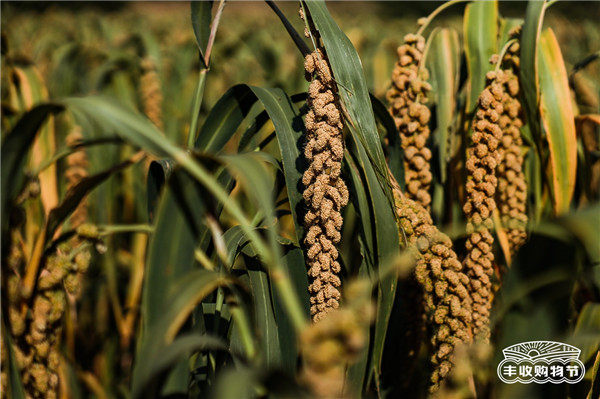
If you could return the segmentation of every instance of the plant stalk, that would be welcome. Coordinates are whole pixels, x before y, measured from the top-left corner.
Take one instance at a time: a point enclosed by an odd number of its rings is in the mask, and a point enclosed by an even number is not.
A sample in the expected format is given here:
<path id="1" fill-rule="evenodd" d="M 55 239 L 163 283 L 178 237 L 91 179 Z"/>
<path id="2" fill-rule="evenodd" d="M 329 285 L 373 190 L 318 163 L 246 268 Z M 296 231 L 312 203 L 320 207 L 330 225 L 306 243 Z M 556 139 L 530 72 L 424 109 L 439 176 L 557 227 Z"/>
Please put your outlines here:
<path id="1" fill-rule="evenodd" d="M 203 57 L 201 50 L 199 55 L 203 65 L 200 69 L 198 83 L 193 102 L 192 115 L 188 136 L 187 147 L 189 150 L 193 149 L 198 133 L 200 110 L 202 103 L 207 73 L 210 69 L 210 61 L 216 33 L 225 4 L 226 4 L 226 0 L 221 0 L 211 26 L 211 30 L 206 49 L 205 55 Z"/>
<path id="2" fill-rule="evenodd" d="M 150 225 L 146 224 L 126 224 L 124 225 L 106 225 L 98 226 L 99 231 L 101 236 L 103 236 L 120 233 L 141 233 L 152 234 L 154 231 L 154 227 Z"/>
<path id="3" fill-rule="evenodd" d="M 273 244 L 267 245 L 257 232 L 240 207 L 218 183 L 210 173 L 200 164 L 196 162 L 185 151 L 173 151 L 171 155 L 177 163 L 183 167 L 202 184 L 206 187 L 209 192 L 219 201 L 223 204 L 224 209 L 230 213 L 240 224 L 240 226 L 248 238 L 253 244 L 257 252 L 261 254 L 261 260 L 265 265 L 284 301 L 297 331 L 300 331 L 306 323 L 299 300 L 292 286 L 288 274 L 281 268 L 280 261 L 280 257 L 276 256 L 278 252 L 278 247 L 275 239 Z"/>
<path id="4" fill-rule="evenodd" d="M 424 31 L 435 17 L 443 11 L 453 5 L 463 2 L 468 2 L 473 0 L 451 0 L 441 5 L 429 15 L 421 26 L 418 30 L 416 34 L 418 36 L 422 35 Z"/>

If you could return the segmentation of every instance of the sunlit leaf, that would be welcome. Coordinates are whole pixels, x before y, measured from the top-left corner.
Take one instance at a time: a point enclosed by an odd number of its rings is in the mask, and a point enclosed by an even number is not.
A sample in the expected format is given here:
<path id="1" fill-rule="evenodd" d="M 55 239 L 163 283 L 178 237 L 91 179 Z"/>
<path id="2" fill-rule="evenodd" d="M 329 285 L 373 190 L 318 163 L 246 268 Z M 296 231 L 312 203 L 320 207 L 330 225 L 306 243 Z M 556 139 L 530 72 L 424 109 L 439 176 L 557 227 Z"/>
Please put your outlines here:
<path id="1" fill-rule="evenodd" d="M 466 103 L 466 110 L 469 114 L 473 112 L 479 95 L 484 89 L 486 80 L 485 76 L 487 72 L 493 69 L 493 66 L 489 63 L 490 57 L 498 51 L 497 47 L 498 25 L 498 2 L 494 0 L 492 1 L 476 1 L 469 4 L 465 7 L 464 23 L 465 51 L 468 73 L 468 87 Z"/>
<path id="2" fill-rule="evenodd" d="M 439 171 L 436 175 L 440 176 L 440 182 L 445 184 L 447 173 L 447 167 L 450 156 L 448 147 L 449 139 L 453 133 L 453 128 L 456 115 L 456 109 L 458 86 L 458 78 L 460 70 L 458 33 L 454 30 L 446 28 L 433 31 L 431 35 L 429 51 L 427 57 L 427 67 L 430 73 L 435 104 L 437 127 L 433 134 L 434 146 L 437 150 L 438 158 L 437 167 Z"/>
<path id="3" fill-rule="evenodd" d="M 542 33 L 538 50 L 540 89 L 540 110 L 542 121 L 549 145 L 550 154 L 551 174 L 550 179 L 552 183 L 554 211 L 556 215 L 568 212 L 575 187 L 577 160 L 577 140 L 567 72 L 558 42 L 552 30 L 548 29 Z"/>
<path id="4" fill-rule="evenodd" d="M 191 21 L 198 46 L 203 58 L 206 51 L 210 34 L 211 25 L 211 12 L 213 4 L 212 0 L 208 1 L 190 1 L 191 9 Z"/>

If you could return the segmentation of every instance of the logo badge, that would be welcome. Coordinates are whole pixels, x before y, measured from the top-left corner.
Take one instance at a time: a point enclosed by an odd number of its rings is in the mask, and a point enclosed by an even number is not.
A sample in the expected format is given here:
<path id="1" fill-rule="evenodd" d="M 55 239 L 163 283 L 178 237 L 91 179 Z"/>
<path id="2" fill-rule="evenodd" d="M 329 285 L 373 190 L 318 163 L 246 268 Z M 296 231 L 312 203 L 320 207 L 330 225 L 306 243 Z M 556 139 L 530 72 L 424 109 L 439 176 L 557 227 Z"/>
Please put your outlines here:
<path id="1" fill-rule="evenodd" d="M 503 350 L 504 360 L 498 365 L 497 372 L 500 379 L 505 383 L 512 384 L 517 382 L 525 384 L 534 383 L 543 384 L 548 382 L 556 384 L 563 383 L 575 384 L 582 380 L 585 374 L 585 367 L 579 359 L 580 349 L 564 343 L 549 341 L 530 341 L 513 345 Z"/>

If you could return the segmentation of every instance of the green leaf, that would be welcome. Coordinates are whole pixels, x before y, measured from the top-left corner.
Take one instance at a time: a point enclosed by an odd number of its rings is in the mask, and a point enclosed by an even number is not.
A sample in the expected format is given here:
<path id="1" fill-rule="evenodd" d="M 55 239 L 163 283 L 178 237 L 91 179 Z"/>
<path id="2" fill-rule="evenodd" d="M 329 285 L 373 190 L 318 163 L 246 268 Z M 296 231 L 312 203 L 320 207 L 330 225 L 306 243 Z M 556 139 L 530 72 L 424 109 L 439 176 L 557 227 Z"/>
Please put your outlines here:
<path id="1" fill-rule="evenodd" d="M 148 119 L 141 115 L 131 111 L 114 101 L 103 97 L 90 96 L 83 98 L 68 98 L 61 101 L 68 109 L 76 111 L 90 119 L 98 122 L 107 130 L 112 130 L 125 140 L 143 149 L 160 158 L 170 157 L 176 159 L 187 156 L 186 152 L 173 144 L 167 139 L 162 134 Z"/>
<path id="2" fill-rule="evenodd" d="M 375 256 L 376 238 L 373 217 L 370 205 L 365 179 L 360 170 L 355 159 L 348 154 L 344 157 L 343 168 L 343 175 L 347 177 L 346 182 L 350 195 L 350 200 L 353 204 L 359 217 L 360 225 L 360 230 L 363 241 L 364 257 L 369 259 L 368 265 L 370 272 L 373 272 L 372 266 L 376 263 Z"/>
<path id="3" fill-rule="evenodd" d="M 191 1 L 191 20 L 196 40 L 201 56 L 204 62 L 204 56 L 208 43 L 211 27 L 210 28 L 211 20 L 211 12 L 213 4 L 212 0 L 208 1 Z"/>
<path id="4" fill-rule="evenodd" d="M 260 249 L 256 244 L 257 240 L 251 241 L 270 277 L 278 276 L 272 281 L 281 296 L 287 311 L 290 315 L 296 329 L 301 329 L 306 321 L 299 299 L 286 272 L 281 263 L 281 247 L 275 225 L 274 198 L 274 178 L 265 167 L 265 160 L 274 163 L 272 159 L 267 158 L 267 153 L 254 152 L 232 156 L 221 156 L 220 158 L 245 189 L 265 219 L 263 223 L 266 227 L 268 247 Z M 248 228 L 244 233 L 251 239 Z"/>
<path id="5" fill-rule="evenodd" d="M 174 286 L 183 277 L 189 274 L 194 266 L 194 253 L 200 232 L 204 226 L 200 226 L 205 211 L 204 200 L 198 192 L 199 186 L 184 170 L 174 170 L 164 190 L 160 200 L 155 218 L 155 231 L 150 241 L 144 276 L 144 281 L 141 306 L 142 318 L 142 345 L 146 345 L 152 338 L 147 335 L 155 331 L 165 311 L 165 300 L 172 292 L 176 292 Z M 189 371 L 184 360 L 173 369 L 164 385 L 165 392 L 186 392 L 189 378 Z M 176 241 L 177 245 L 168 245 Z"/>
<path id="6" fill-rule="evenodd" d="M 176 170 L 172 175 L 167 188 L 161 198 L 155 219 L 155 231 L 150 241 L 144 279 L 144 289 L 142 299 L 142 310 L 144 331 L 149 331 L 152 327 L 162 316 L 165 299 L 172 290 L 173 284 L 192 270 L 194 263 L 194 253 L 200 228 L 197 224 L 201 222 L 205 209 L 205 201 L 199 193 L 200 189 L 195 181 L 182 170 Z M 174 242 L 178 245 L 167 245 Z"/>
<path id="7" fill-rule="evenodd" d="M 587 253 L 591 264 L 600 265 L 600 245 L 598 245 L 598 237 L 600 237 L 600 204 L 596 203 L 586 208 L 578 210 L 556 220 L 556 224 L 562 226 L 570 232 L 575 238 L 581 242 Z"/>
<path id="8" fill-rule="evenodd" d="M 246 193 L 253 199 L 259 210 L 263 211 L 266 219 L 265 224 L 271 224 L 274 220 L 274 198 L 273 187 L 275 186 L 274 175 L 268 172 L 265 163 L 265 158 L 270 157 L 268 154 L 259 152 L 246 153 L 233 155 L 223 155 L 219 157 L 226 165 L 237 181 L 241 183 L 244 188 Z"/>
<path id="9" fill-rule="evenodd" d="M 577 320 L 572 340 L 576 341 L 576 345 L 581 351 L 581 359 L 584 364 L 591 360 L 600 349 L 600 303 L 587 302 L 582 308 Z"/>
<path id="10" fill-rule="evenodd" d="M 364 384 L 371 357 L 369 347 L 365 345 L 357 360 L 347 368 L 343 392 L 344 395 L 352 394 L 354 393 L 363 391 Z M 368 279 L 370 274 L 369 267 L 364 256 L 363 255 L 361 265 L 360 263 L 358 274 L 359 278 Z M 371 342 L 372 329 L 365 329 L 365 342 Z"/>
<path id="11" fill-rule="evenodd" d="M 211 110 L 201 130 L 195 145 L 196 150 L 214 153 L 219 152 L 223 147 L 233 136 L 243 121 L 245 117 L 249 114 L 253 104 L 257 101 L 257 97 L 247 85 L 241 84 L 232 87 L 223 95 Z"/>
<path id="12" fill-rule="evenodd" d="M 600 351 L 598 351 L 596 357 L 592 370 L 592 386 L 590 390 L 586 399 L 591 399 L 596 398 L 600 396 Z"/>
<path id="13" fill-rule="evenodd" d="M 255 392 L 258 385 L 258 379 L 256 375 L 257 370 L 245 367 L 235 369 L 231 368 L 222 371 L 219 375 L 209 398 L 214 399 L 230 398 L 243 399 L 251 399 L 257 397 Z"/>
<path id="14" fill-rule="evenodd" d="M 308 1 L 304 3 L 308 8 L 315 25 L 321 36 L 330 62 L 334 78 L 337 83 L 341 101 L 349 116 L 350 129 L 364 147 L 369 160 L 373 165 L 378 180 L 383 188 L 387 191 L 387 168 L 376 126 L 364 73 L 359 57 L 351 42 L 331 16 L 324 1 Z M 391 202 L 391 194 L 387 194 Z"/>
<path id="15" fill-rule="evenodd" d="M 501 336 L 497 348 L 503 348 L 515 342 L 535 340 L 557 340 L 569 331 L 568 321 L 571 313 L 570 302 L 575 282 L 584 262 L 583 251 L 578 250 L 576 243 L 552 233 L 550 226 L 539 227 L 539 233 L 533 232 L 528 241 L 516 254 L 511 267 L 503 279 L 503 284 L 498 295 L 499 301 L 493 316 L 493 323 L 500 323 Z"/>
<path id="16" fill-rule="evenodd" d="M 257 87 L 250 87 L 265 107 L 275 127 L 282 161 L 290 207 L 295 227 L 297 243 L 303 242 L 304 234 L 303 222 L 300 218 L 301 210 L 305 205 L 302 195 L 302 175 L 307 166 L 306 160 L 300 150 L 303 144 L 305 128 L 302 118 L 288 96 L 280 89 L 265 89 Z"/>
<path id="17" fill-rule="evenodd" d="M 22 188 L 25 178 L 25 167 L 30 148 L 31 147 L 40 128 L 50 115 L 58 113 L 64 110 L 64 107 L 54 104 L 41 104 L 24 114 L 14 127 L 7 135 L 2 143 L 1 152 L 1 171 L 2 177 L 0 197 L 1 196 L 2 235 L 3 241 L 7 237 L 8 217 L 10 204 L 16 197 Z"/>
<path id="18" fill-rule="evenodd" d="M 191 175 L 227 209 L 235 219 L 242 225 L 246 232 L 257 247 L 264 247 L 262 240 L 251 231 L 250 223 L 235 200 L 229 197 L 228 185 L 223 186 L 222 182 L 212 174 L 199 162 L 191 156 L 188 152 L 172 143 L 160 133 L 156 127 L 145 118 L 140 115 L 124 109 L 117 104 L 101 97 L 88 97 L 62 100 L 66 105 L 92 120 L 103 122 L 106 127 L 113 130 L 126 141 L 141 147 L 156 156 L 171 158 Z"/>
<path id="19" fill-rule="evenodd" d="M 400 135 L 397 129 L 393 118 L 383 103 L 373 95 L 370 94 L 371 103 L 376 119 L 382 124 L 385 129 L 388 142 L 387 151 L 388 165 L 392 174 L 398 183 L 402 190 L 404 190 L 405 184 L 404 155 L 404 151 L 402 147 Z"/>
<path id="20" fill-rule="evenodd" d="M 219 287 L 225 287 L 236 283 L 231 277 L 207 270 L 197 269 L 181 275 L 167 287 L 167 292 L 153 294 L 162 302 L 154 308 L 160 308 L 160 314 L 154 314 L 151 323 L 145 322 L 146 327 L 138 351 L 132 379 L 132 398 L 138 398 L 149 390 L 147 384 L 149 376 L 153 374 L 153 366 L 152 362 L 166 347 L 172 343 L 183 325 L 189 317 L 196 306 L 205 298 Z M 145 318 L 149 315 L 142 313 Z M 186 380 L 190 376 L 185 374 Z M 180 389 L 187 388 L 179 386 Z"/>
<path id="21" fill-rule="evenodd" d="M 536 141 L 541 142 L 541 133 L 539 129 L 539 110 L 538 106 L 539 102 L 538 65 L 538 44 L 541 33 L 546 1 L 529 1 L 520 40 L 520 82 L 524 100 L 524 107 L 526 115 L 532 134 Z"/>
<path id="22" fill-rule="evenodd" d="M 283 300 L 277 290 L 271 289 L 272 300 L 277 324 L 281 354 L 281 368 L 292 375 L 295 375 L 298 362 L 297 335 L 290 317 L 283 304 Z M 310 303 L 308 289 L 308 279 L 303 252 L 300 248 L 293 246 L 285 246 L 285 251 L 282 261 L 283 267 L 289 276 L 294 289 L 302 307 L 302 312 L 307 320 L 310 318 Z"/>
<path id="23" fill-rule="evenodd" d="M 487 72 L 493 69 L 493 66 L 489 63 L 490 57 L 498 52 L 497 48 L 498 26 L 498 4 L 496 0 L 491 1 L 476 1 L 469 4 L 465 7 L 464 24 L 465 51 L 468 73 L 468 88 L 466 102 L 466 111 L 470 114 L 474 111 L 478 97 L 485 87 L 486 78 L 485 77 Z"/>
<path id="24" fill-rule="evenodd" d="M 567 73 L 558 42 L 552 30 L 547 28 L 541 35 L 538 51 L 540 96 L 540 112 L 549 145 L 551 170 L 550 180 L 553 196 L 554 214 L 558 215 L 568 212 L 575 187 L 577 160 L 577 141 L 575 125 Z"/>
<path id="25" fill-rule="evenodd" d="M 285 303 L 280 293 L 269 279 L 270 299 L 274 314 L 279 345 L 277 349 L 280 353 L 280 367 L 295 375 L 298 355 L 297 348 L 297 335 L 290 315 L 286 308 Z M 300 301 L 302 312 L 307 320 L 310 316 L 310 308 L 308 290 L 308 279 L 306 271 L 306 266 L 302 250 L 296 246 L 285 244 L 284 248 L 285 252 L 281 260 L 283 269 L 290 277 L 292 287 Z M 256 252 L 252 248 L 243 232 L 238 226 L 234 226 L 223 234 L 228 252 L 229 264 L 233 263 L 238 253 L 242 252 L 246 258 L 256 256 Z M 260 270 L 257 264 L 251 263 L 250 268 L 254 272 Z M 263 322 L 258 322 L 258 328 L 262 330 Z M 268 309 L 267 302 L 263 299 L 265 309 Z M 263 345 L 269 345 L 269 343 L 263 340 Z M 254 283 L 250 280 L 255 287 L 259 285 Z M 253 262 L 252 258 L 246 261 Z"/>
<path id="26" fill-rule="evenodd" d="M 223 238 L 224 242 L 227 249 L 228 261 L 228 267 L 232 266 L 239 253 L 244 247 L 248 242 L 248 240 L 240 226 L 234 226 L 223 233 Z"/>
<path id="27" fill-rule="evenodd" d="M 534 200 L 529 208 L 533 216 L 532 220 L 539 221 L 543 210 L 542 183 L 543 174 L 537 172 L 543 169 L 545 162 L 542 150 L 537 144 L 543 142 L 540 120 L 539 105 L 538 54 L 538 45 L 541 32 L 546 2 L 547 1 L 529 1 L 520 39 L 520 81 L 524 109 L 527 122 L 522 132 L 529 131 L 529 135 L 523 134 L 523 138 L 532 139 L 528 140 L 534 151 L 530 156 L 532 165 L 535 172 L 530 177 L 529 182 L 533 188 Z"/>
<path id="28" fill-rule="evenodd" d="M 450 137 L 453 133 L 455 119 L 458 88 L 458 80 L 460 69 L 460 50 L 457 32 L 452 28 L 434 29 L 430 37 L 430 45 L 427 57 L 427 67 L 430 72 L 432 88 L 435 104 L 437 127 L 433 135 L 434 146 L 438 155 L 438 170 L 436 174 L 443 185 L 446 181 L 448 160 L 450 155 L 448 145 Z"/>
<path id="29" fill-rule="evenodd" d="M 84 197 L 91 191 L 112 176 L 137 162 L 141 157 L 137 156 L 138 159 L 133 158 L 125 161 L 100 173 L 82 179 L 68 191 L 65 197 L 60 205 L 50 211 L 47 223 L 47 236 L 52 237 L 55 231 L 60 225 L 78 206 Z"/>
<path id="30" fill-rule="evenodd" d="M 249 279 L 256 319 L 256 326 L 260 340 L 261 355 L 265 367 L 270 368 L 275 368 L 280 366 L 281 362 L 281 349 L 279 339 L 278 328 L 275 319 L 273 305 L 271 301 L 271 289 L 268 276 L 262 268 L 259 261 L 255 258 L 244 256 Z"/>
<path id="31" fill-rule="evenodd" d="M 13 349 L 12 336 L 4 322 L 6 314 L 3 310 L 2 319 L 2 333 L 0 339 L 4 340 L 2 349 L 5 353 L 8 363 L 8 370 L 4 370 L 2 371 L 9 374 L 7 392 L 2 393 L 8 397 L 16 399 L 24 399 L 26 398 L 20 371 L 19 370 Z"/>
<path id="32" fill-rule="evenodd" d="M 157 161 L 152 161 L 148 170 L 147 187 L 147 203 L 148 219 L 152 224 L 154 217 L 160 196 L 168 178 L 173 169 L 174 165 L 172 160 L 161 160 Z"/>
<path id="33" fill-rule="evenodd" d="M 219 338 L 206 335 L 194 334 L 185 334 L 178 337 L 170 344 L 157 350 L 147 360 L 148 367 L 144 367 L 136 377 L 136 383 L 145 390 L 144 397 L 148 397 L 151 391 L 158 397 L 157 392 L 160 392 L 160 384 L 164 382 L 165 374 L 178 364 L 187 364 L 189 356 L 194 352 L 200 351 L 215 350 L 227 351 L 227 345 Z M 189 377 L 189 371 L 186 376 L 186 387 Z"/>
<path id="34" fill-rule="evenodd" d="M 390 206 L 387 198 L 379 186 L 372 166 L 369 162 L 365 151 L 360 142 L 352 140 L 352 145 L 348 150 L 363 163 L 360 178 L 365 184 L 369 191 L 369 200 L 360 195 L 356 201 L 352 199 L 355 207 L 361 218 L 361 233 L 367 246 L 365 252 L 368 265 L 371 270 L 377 271 L 380 265 L 384 264 L 397 254 L 399 250 L 399 234 L 394 210 Z M 378 280 L 377 299 L 377 307 L 370 363 L 368 369 L 374 373 L 376 386 L 379 386 L 379 379 L 382 355 L 389 319 L 393 305 L 396 290 L 397 280 L 395 274 L 387 274 Z M 356 177 L 353 177 L 354 192 L 358 192 L 357 187 Z"/>

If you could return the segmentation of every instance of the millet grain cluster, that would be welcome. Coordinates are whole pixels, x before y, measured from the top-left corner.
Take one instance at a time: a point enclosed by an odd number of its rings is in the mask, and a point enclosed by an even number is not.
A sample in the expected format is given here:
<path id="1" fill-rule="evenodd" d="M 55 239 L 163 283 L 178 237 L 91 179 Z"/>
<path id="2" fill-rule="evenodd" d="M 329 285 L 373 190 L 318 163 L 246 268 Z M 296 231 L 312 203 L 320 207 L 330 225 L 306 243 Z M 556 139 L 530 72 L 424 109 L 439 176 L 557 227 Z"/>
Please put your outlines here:
<path id="1" fill-rule="evenodd" d="M 153 58 L 145 57 L 141 62 L 142 76 L 141 74 L 139 85 L 139 93 L 144 113 L 161 131 L 163 129 L 162 110 L 163 97 L 160 80 L 156 68 L 156 64 Z"/>
<path id="2" fill-rule="evenodd" d="M 344 292 L 345 303 L 343 308 L 333 310 L 320 322 L 311 324 L 300 334 L 300 346 L 303 353 L 303 365 L 300 375 L 300 379 L 311 391 L 316 398 L 338 398 L 353 397 L 347 392 L 343 392 L 344 384 L 349 384 L 346 380 L 346 372 L 348 365 L 354 363 L 358 359 L 368 343 L 368 331 L 375 313 L 375 307 L 371 300 L 371 285 L 365 281 L 354 281 L 347 285 Z"/>
<path id="3" fill-rule="evenodd" d="M 433 353 L 431 359 L 434 369 L 431 378 L 430 393 L 437 392 L 442 382 L 449 374 L 453 366 L 453 351 L 458 344 L 471 342 L 471 298 L 468 290 L 469 278 L 463 272 L 463 267 L 454 252 L 451 239 L 436 228 L 428 212 L 419 204 L 405 197 L 395 187 L 394 192 L 396 210 L 400 226 L 406 236 L 408 247 L 413 249 L 417 258 L 415 277 L 422 289 L 426 314 L 431 338 L 430 342 Z"/>
<path id="4" fill-rule="evenodd" d="M 426 104 L 428 100 L 427 95 L 431 89 L 431 85 L 427 83 L 428 73 L 424 68 L 418 69 L 425 46 L 425 39 L 421 36 L 409 34 L 404 37 L 404 43 L 397 49 L 398 59 L 392 74 L 392 86 L 387 92 L 386 97 L 390 104 L 390 110 L 400 134 L 405 158 L 405 177 L 407 196 L 421 204 L 425 209 L 429 211 L 431 201 L 430 188 L 432 177 L 430 169 L 431 151 L 426 145 L 430 134 L 428 123 L 430 119 L 430 111 Z"/>
<path id="5" fill-rule="evenodd" d="M 520 62 L 519 55 L 520 43 L 513 43 L 509 48 L 507 53 L 503 60 L 504 70 L 504 90 L 502 101 L 504 111 L 499 120 L 499 125 L 503 133 L 499 148 L 501 161 L 497 169 L 498 184 L 497 201 L 502 223 L 506 231 L 510 247 L 511 254 L 515 253 L 525 241 L 527 237 L 526 228 L 528 218 L 526 212 L 527 185 L 524 177 L 523 168 L 522 141 L 520 129 L 523 125 L 522 114 L 522 108 L 519 100 L 520 88 L 518 76 Z"/>
<path id="6" fill-rule="evenodd" d="M 65 176 L 67 184 L 67 191 L 73 187 L 88 175 L 89 162 L 85 151 L 81 150 L 73 153 L 67 157 L 67 168 L 65 172 Z M 87 219 L 87 200 L 84 198 L 70 217 L 70 223 L 72 228 L 75 228 L 83 224 Z M 81 142 L 83 138 L 80 127 L 75 125 L 66 137 L 65 141 L 68 146 L 73 146 Z"/>
<path id="7" fill-rule="evenodd" d="M 59 392 L 60 342 L 62 330 L 62 322 L 67 304 L 67 295 L 78 295 L 80 288 L 80 279 L 89 266 L 91 255 L 87 241 L 90 236 L 94 236 L 98 233 L 93 226 L 84 224 L 79 227 L 77 238 L 58 246 L 56 252 L 43 260 L 44 264 L 37 281 L 35 295 L 30 301 L 23 297 L 22 280 L 21 276 L 17 271 L 24 269 L 24 255 L 14 244 L 7 262 L 10 267 L 5 285 L 7 294 L 10 330 L 13 344 L 12 348 L 27 398 L 58 398 Z M 9 368 L 5 349 L 3 350 L 2 361 L 3 399 L 6 394 L 5 382 Z"/>
<path id="8" fill-rule="evenodd" d="M 489 319 L 492 297 L 492 290 L 491 278 L 494 271 L 493 267 L 494 255 L 492 251 L 494 240 L 491 232 L 493 228 L 492 214 L 496 207 L 495 197 L 497 184 L 496 170 L 501 159 L 499 149 L 502 133 L 499 122 L 504 110 L 502 103 L 504 72 L 500 70 L 496 72 L 491 71 L 486 75 L 487 85 L 479 97 L 473 125 L 473 134 L 467 157 L 466 166 L 468 177 L 466 185 L 467 200 L 463 207 L 467 220 L 467 239 L 466 243 L 467 255 L 463 263 L 470 280 L 470 290 L 473 300 L 472 308 L 473 314 L 473 331 L 475 336 L 487 342 L 490 336 Z"/>
<path id="9" fill-rule="evenodd" d="M 346 185 L 341 176 L 341 167 L 344 151 L 342 131 L 343 126 L 336 87 L 325 51 L 320 48 L 306 56 L 304 65 L 307 79 L 310 83 L 307 102 L 309 109 L 305 119 L 307 138 L 304 154 L 309 164 L 308 168 L 304 173 L 302 181 L 305 187 L 303 196 L 308 208 L 304 220 L 306 235 L 304 241 L 307 248 L 307 259 L 310 281 L 309 288 L 312 320 L 316 322 L 324 318 L 327 313 L 339 307 L 341 281 L 338 275 L 341 269 L 336 246 L 340 240 L 343 221 L 341 210 L 348 202 L 349 195 Z"/>

